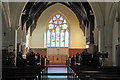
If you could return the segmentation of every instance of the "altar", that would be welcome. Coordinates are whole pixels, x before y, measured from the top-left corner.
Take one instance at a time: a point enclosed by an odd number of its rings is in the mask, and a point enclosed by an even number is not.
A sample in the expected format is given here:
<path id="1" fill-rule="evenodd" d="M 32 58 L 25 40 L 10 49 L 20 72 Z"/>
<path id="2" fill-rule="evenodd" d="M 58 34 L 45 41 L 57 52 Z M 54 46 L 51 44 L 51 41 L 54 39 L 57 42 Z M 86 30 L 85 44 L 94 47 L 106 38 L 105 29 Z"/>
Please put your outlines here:
<path id="1" fill-rule="evenodd" d="M 69 52 L 68 47 L 57 47 L 59 48 L 55 47 L 48 47 L 47 51 L 47 55 L 49 62 L 50 65 L 65 65 L 66 63 L 66 61 L 69 55 L 69 54 L 68 50 Z"/>

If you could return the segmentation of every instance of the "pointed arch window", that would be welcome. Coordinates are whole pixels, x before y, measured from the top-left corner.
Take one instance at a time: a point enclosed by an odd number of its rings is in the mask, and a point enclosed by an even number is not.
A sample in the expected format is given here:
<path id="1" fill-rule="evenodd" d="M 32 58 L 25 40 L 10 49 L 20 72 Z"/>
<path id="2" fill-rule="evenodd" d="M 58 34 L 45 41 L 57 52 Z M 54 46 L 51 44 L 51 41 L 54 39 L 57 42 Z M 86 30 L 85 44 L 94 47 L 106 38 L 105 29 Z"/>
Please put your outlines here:
<path id="1" fill-rule="evenodd" d="M 61 40 L 61 47 L 64 47 L 65 41 L 64 39 L 65 37 L 63 29 L 61 32 L 61 38 L 60 36 Z"/>
<path id="2" fill-rule="evenodd" d="M 50 38 L 51 34 L 50 30 L 48 30 L 47 33 L 47 45 L 49 48 L 51 44 L 50 42 L 51 38 L 50 40 L 51 36 Z"/>
<path id="3" fill-rule="evenodd" d="M 47 30 L 47 47 L 69 47 L 69 26 L 67 20 L 60 14 L 58 13 L 56 14 L 49 20 Z"/>
<path id="4" fill-rule="evenodd" d="M 55 45 L 55 30 L 52 30 L 52 34 L 51 39 L 52 37 L 51 42 L 51 47 L 54 47 Z"/>

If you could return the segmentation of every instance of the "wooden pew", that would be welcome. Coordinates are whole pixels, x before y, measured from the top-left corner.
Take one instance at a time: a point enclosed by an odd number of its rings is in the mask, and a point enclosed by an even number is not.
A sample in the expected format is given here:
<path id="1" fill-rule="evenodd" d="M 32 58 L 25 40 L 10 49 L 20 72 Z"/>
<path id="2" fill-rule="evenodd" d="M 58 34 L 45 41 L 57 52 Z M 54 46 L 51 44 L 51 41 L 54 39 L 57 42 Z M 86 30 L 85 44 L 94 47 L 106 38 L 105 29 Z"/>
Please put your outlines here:
<path id="1" fill-rule="evenodd" d="M 87 67 L 75 66 L 71 66 L 71 69 L 74 71 L 75 75 L 77 78 L 89 80 L 89 79 L 102 80 L 120 80 L 120 68 L 110 67 L 108 67 L 104 68 L 106 67 L 101 68 L 91 67 Z"/>
<path id="2" fill-rule="evenodd" d="M 31 80 L 36 79 L 34 80 L 39 80 L 41 75 L 41 71 L 46 67 L 42 66 L 44 67 L 39 66 L 35 66 L 33 67 L 22 67 L 20 68 L 16 67 L 12 68 L 14 67 L 9 67 L 3 68 L 3 72 L 2 70 L 3 73 L 2 78 L 3 76 L 2 80 L 12 79 L 17 80 L 24 79 Z"/>

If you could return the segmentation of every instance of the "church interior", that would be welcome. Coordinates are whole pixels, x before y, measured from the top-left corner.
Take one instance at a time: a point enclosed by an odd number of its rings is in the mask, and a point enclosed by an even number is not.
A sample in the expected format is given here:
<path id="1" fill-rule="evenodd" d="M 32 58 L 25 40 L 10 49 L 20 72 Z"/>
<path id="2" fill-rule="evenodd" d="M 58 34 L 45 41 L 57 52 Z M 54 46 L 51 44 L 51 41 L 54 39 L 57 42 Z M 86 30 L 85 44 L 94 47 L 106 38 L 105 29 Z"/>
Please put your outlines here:
<path id="1" fill-rule="evenodd" d="M 120 2 L 115 2 L 114 0 L 111 2 L 68 2 L 57 2 L 53 1 L 43 2 L 31 2 L 29 0 L 26 2 L 1 2 L 0 7 L 1 5 L 2 11 L 2 64 L 2 68 L 1 80 L 120 80 L 120 30 Z"/>

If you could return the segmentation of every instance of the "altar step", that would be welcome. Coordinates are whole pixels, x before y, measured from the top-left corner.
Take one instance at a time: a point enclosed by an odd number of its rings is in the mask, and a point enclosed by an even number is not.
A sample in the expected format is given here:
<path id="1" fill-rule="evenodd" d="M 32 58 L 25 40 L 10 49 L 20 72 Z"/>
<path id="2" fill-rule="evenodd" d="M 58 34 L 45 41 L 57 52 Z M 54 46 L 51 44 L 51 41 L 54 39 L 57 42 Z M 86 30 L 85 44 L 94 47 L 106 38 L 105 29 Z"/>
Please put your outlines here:
<path id="1" fill-rule="evenodd" d="M 67 65 L 48 65 L 48 67 L 67 67 Z"/>
<path id="2" fill-rule="evenodd" d="M 46 76 L 44 75 L 53 76 L 68 76 L 73 74 L 71 73 L 45 73 L 42 75 Z"/>

